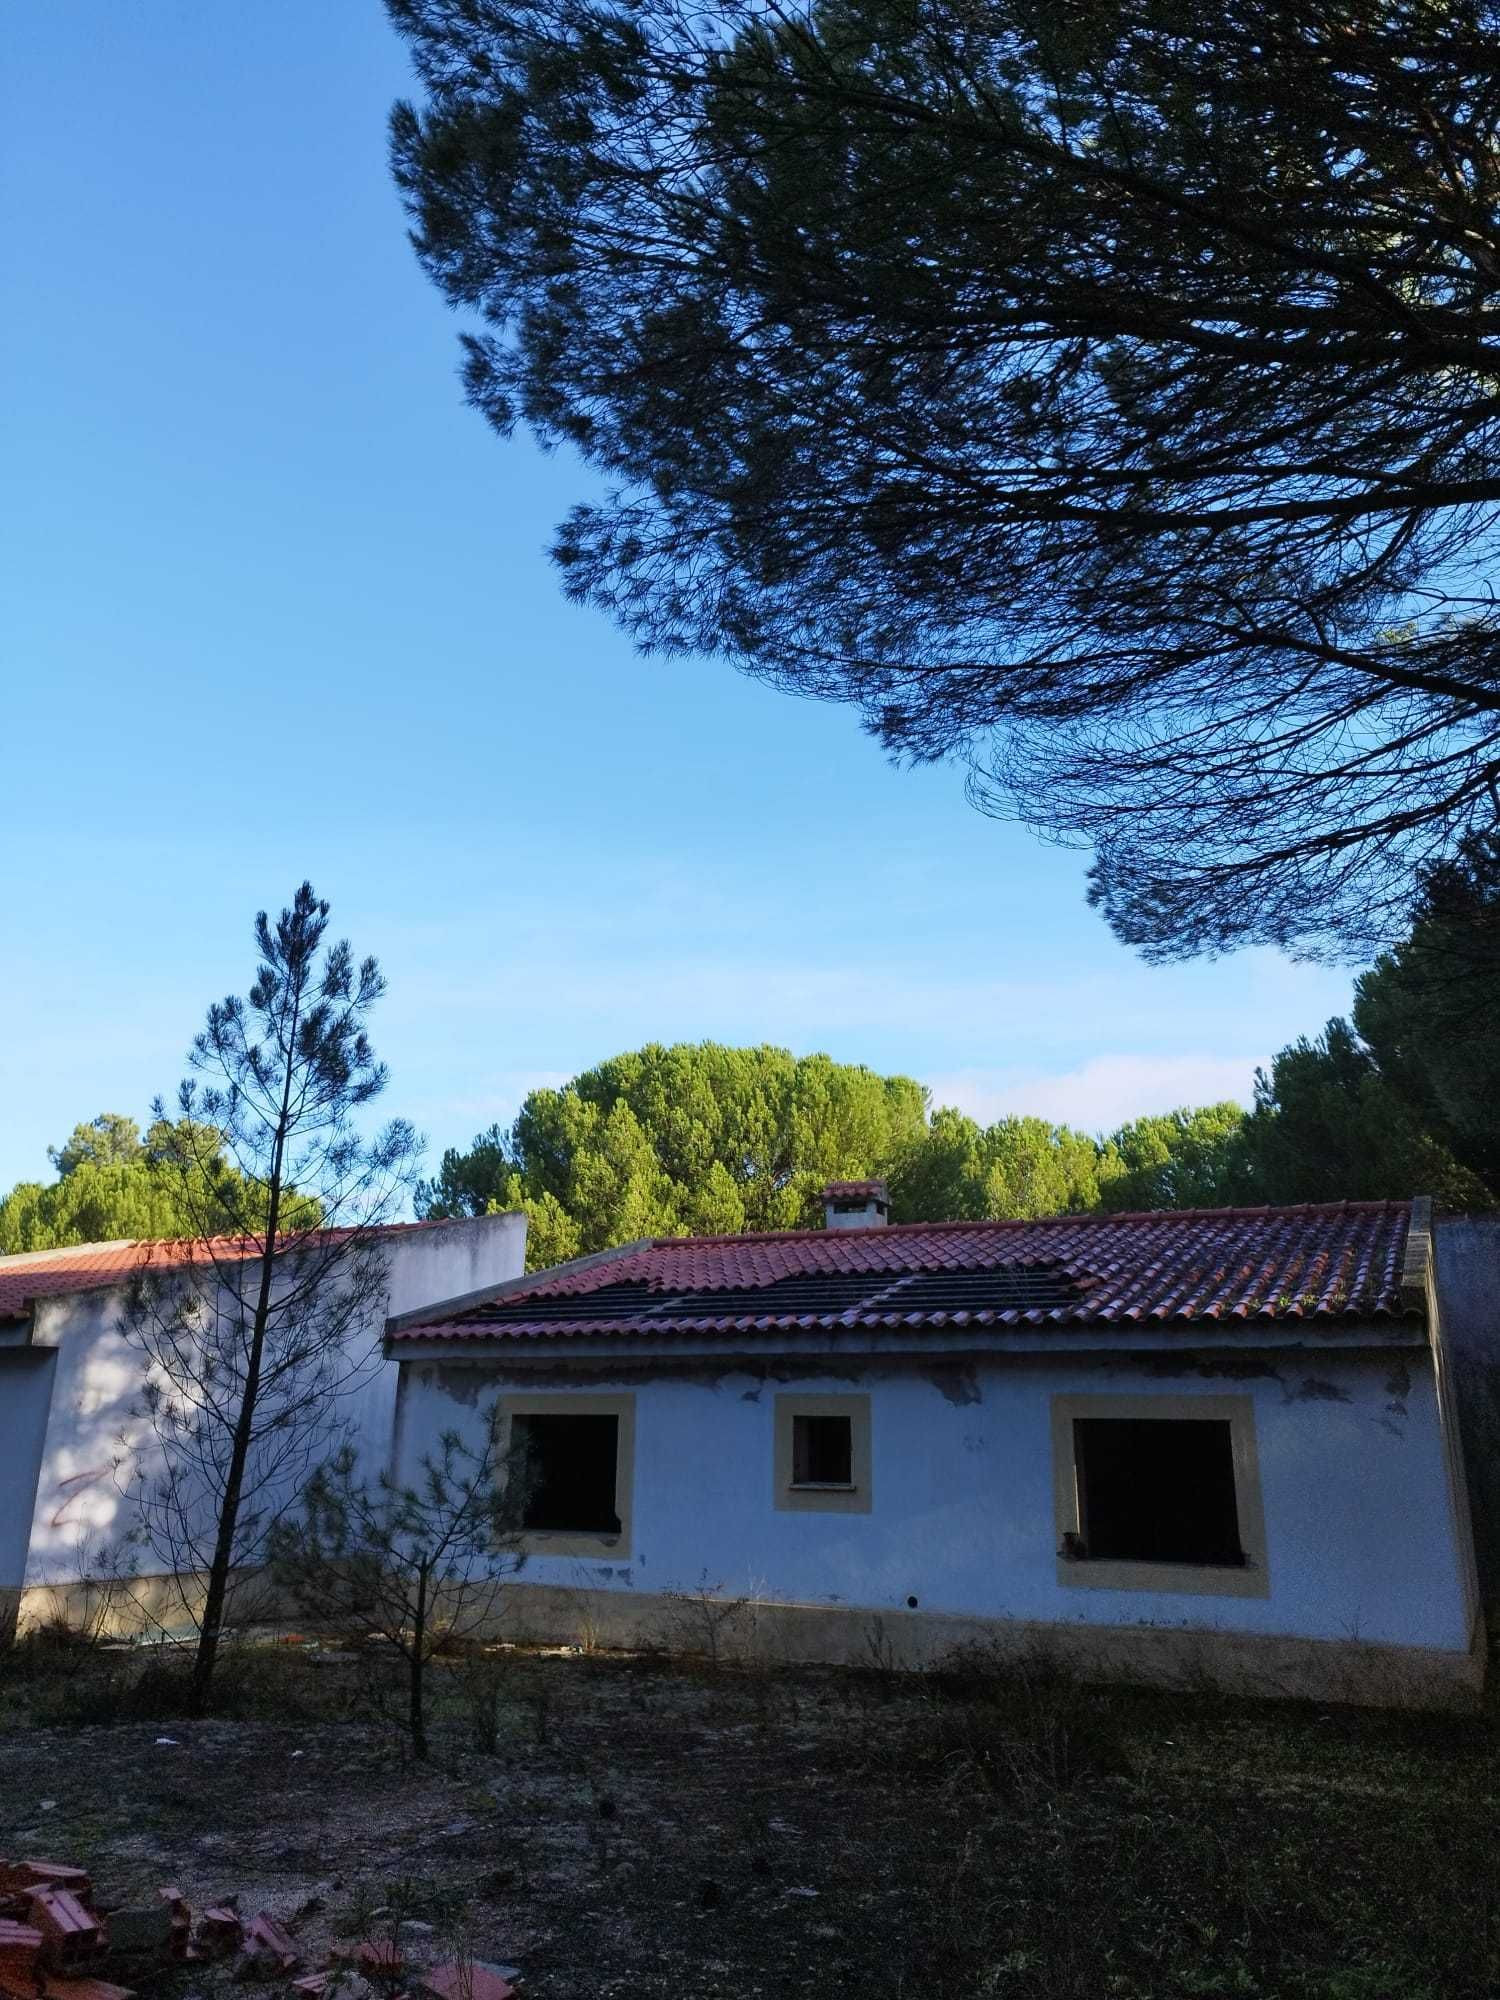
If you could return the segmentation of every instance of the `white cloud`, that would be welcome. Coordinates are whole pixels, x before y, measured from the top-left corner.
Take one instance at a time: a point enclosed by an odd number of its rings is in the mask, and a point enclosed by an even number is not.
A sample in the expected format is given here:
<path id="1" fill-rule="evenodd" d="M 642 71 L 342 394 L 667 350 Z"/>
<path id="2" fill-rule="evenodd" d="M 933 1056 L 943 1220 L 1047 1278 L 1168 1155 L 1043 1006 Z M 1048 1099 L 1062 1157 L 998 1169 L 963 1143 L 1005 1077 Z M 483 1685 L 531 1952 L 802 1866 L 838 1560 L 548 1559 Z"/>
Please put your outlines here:
<path id="1" fill-rule="evenodd" d="M 1257 1058 L 1190 1054 L 1163 1056 L 1112 1054 L 1093 1058 L 1075 1069 L 1050 1074 L 1033 1070 L 964 1069 L 929 1078 L 934 1106 L 953 1105 L 987 1124 L 1004 1115 L 1029 1113 L 1088 1131 L 1110 1130 L 1134 1116 L 1231 1099 L 1249 1106 Z"/>

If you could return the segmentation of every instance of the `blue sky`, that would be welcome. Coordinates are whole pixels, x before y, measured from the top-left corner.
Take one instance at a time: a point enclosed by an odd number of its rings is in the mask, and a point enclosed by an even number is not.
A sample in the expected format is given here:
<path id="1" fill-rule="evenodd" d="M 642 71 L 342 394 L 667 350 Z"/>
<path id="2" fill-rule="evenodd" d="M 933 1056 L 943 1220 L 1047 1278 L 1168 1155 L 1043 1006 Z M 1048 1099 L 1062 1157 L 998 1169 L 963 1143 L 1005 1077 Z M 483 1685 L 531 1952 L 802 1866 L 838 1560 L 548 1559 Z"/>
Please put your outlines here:
<path id="1" fill-rule="evenodd" d="M 604 619 L 565 604 L 546 555 L 551 526 L 588 482 L 577 463 L 497 440 L 460 399 L 455 321 L 418 270 L 385 166 L 385 114 L 409 78 L 377 0 L 71 1 L 12 13 L 0 90 L 8 280 L 0 349 L 8 389 L 0 552 L 5 887 L 0 947 L 0 1183 L 46 1175 L 45 1146 L 102 1108 L 142 1115 L 154 1091 L 170 1091 L 207 1000 L 249 980 L 251 915 L 310 875 L 359 950 L 378 953 L 391 981 L 376 1038 L 394 1073 L 389 1108 L 414 1117 L 437 1150 L 512 1112 L 526 1088 L 650 1039 L 770 1040 L 912 1074 L 986 1117 L 1017 1108 L 1100 1128 L 1136 1111 L 1248 1092 L 1254 1065 L 1348 1004 L 1347 978 L 1255 951 L 1215 965 L 1149 969 L 1116 944 L 1084 902 L 1084 861 L 971 811 L 957 771 L 896 772 L 843 710 L 790 700 L 711 662 L 642 661 Z"/>

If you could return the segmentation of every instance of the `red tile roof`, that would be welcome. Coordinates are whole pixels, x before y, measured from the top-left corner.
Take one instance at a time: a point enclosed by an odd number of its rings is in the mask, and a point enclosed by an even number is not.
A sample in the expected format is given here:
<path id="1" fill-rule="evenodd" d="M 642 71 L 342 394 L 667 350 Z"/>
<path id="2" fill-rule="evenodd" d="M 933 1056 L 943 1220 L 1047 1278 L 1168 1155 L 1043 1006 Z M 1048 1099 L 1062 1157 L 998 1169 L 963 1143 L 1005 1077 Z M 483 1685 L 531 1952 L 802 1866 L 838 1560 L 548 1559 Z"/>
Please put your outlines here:
<path id="1" fill-rule="evenodd" d="M 561 1267 L 443 1319 L 396 1325 L 390 1339 L 503 1339 L 957 1326 L 1228 1323 L 1420 1317 L 1401 1284 L 1412 1207 L 1407 1202 L 1369 1202 L 1270 1209 L 1181 1211 L 661 1240 L 577 1268 Z M 971 1274 L 946 1285 L 921 1274 Z M 744 1295 L 774 1285 L 763 1305 Z"/>
<path id="2" fill-rule="evenodd" d="M 201 1243 L 121 1240 L 0 1256 L 0 1320 L 27 1317 L 33 1300 L 80 1291 L 107 1288 L 122 1284 L 147 1262 L 166 1267 L 205 1259 L 208 1254 Z M 213 1241 L 213 1255 L 221 1260 L 258 1253 L 258 1244 L 249 1241 L 241 1245 L 229 1237 Z M 387 1225 L 377 1233 L 386 1234 L 438 1226 L 435 1222 Z"/>

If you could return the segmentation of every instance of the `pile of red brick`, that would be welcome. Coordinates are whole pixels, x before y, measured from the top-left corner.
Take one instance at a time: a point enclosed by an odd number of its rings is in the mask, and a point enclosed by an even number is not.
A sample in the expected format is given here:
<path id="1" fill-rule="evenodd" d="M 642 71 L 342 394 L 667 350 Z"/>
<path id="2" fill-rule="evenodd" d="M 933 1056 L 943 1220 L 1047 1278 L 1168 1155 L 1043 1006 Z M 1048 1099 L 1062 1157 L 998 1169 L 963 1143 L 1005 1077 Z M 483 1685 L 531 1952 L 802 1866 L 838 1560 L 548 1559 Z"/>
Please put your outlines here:
<path id="1" fill-rule="evenodd" d="M 82 1868 L 41 1860 L 0 1862 L 0 2000 L 135 2000 L 131 1990 L 96 1976 L 90 1968 L 112 1949 L 133 1962 L 144 1953 L 189 1960 L 233 1959 L 238 1979 L 291 1981 L 290 1993 L 311 2000 L 336 1992 L 335 1971 L 349 1965 L 396 2000 L 511 2000 L 515 1990 L 506 1978 L 484 1966 L 454 1962 L 410 1969 L 395 1943 L 377 1939 L 334 1949 L 328 1970 L 296 1977 L 303 1960 L 289 1931 L 266 1911 L 242 1920 L 233 1898 L 204 1910 L 195 1926 L 189 1904 L 175 1885 L 158 1890 L 159 1912 L 116 1913 L 117 1938 L 110 1940 L 110 1918 L 95 1909 L 91 1878 Z"/>
<path id="2" fill-rule="evenodd" d="M 63 1864 L 41 1861 L 0 1862 L 0 1994 L 29 2000 L 132 2000 L 128 1990 L 92 1976 L 87 1966 L 105 1947 L 104 1922 L 91 1906 L 92 1886 L 86 1871 Z"/>

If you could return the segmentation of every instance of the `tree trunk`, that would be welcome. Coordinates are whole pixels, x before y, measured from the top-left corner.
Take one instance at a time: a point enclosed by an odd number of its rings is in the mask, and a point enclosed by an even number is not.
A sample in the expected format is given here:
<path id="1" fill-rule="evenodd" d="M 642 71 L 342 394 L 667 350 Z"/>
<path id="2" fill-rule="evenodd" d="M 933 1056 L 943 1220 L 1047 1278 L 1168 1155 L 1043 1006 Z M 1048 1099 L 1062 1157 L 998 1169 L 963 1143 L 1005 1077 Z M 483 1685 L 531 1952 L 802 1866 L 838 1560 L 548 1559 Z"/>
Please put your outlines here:
<path id="1" fill-rule="evenodd" d="M 290 1110 L 297 1011 L 294 1006 L 290 1031 L 282 1103 L 269 1180 L 269 1195 L 258 1294 L 244 1388 L 235 1428 L 228 1473 L 220 1512 L 190 1690 L 190 1710 L 197 1715 L 206 1710 L 216 1664 L 244 1478 L 254 1420 L 275 1266 L 283 1167 Z M 217 1267 L 211 1266 L 213 1283 L 218 1284 Z"/>
<path id="2" fill-rule="evenodd" d="M 409 1728 L 415 1757 L 423 1761 L 427 1760 L 428 1748 L 425 1727 L 424 1693 L 425 1639 L 427 1584 L 427 1569 L 425 1564 L 418 1569 L 416 1603 L 414 1617 L 413 1643 L 410 1659 L 409 1700 Z"/>

